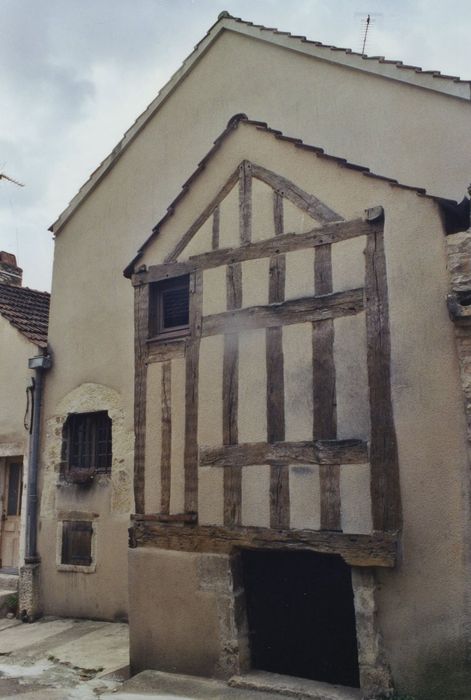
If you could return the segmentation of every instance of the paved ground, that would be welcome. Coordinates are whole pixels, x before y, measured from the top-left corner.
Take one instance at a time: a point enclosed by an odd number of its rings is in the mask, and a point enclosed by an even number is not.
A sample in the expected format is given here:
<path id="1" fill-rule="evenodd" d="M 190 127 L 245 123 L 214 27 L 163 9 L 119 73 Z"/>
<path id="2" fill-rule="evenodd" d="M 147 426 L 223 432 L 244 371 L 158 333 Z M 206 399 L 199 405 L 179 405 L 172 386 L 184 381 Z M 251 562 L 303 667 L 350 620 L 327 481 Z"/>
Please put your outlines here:
<path id="1" fill-rule="evenodd" d="M 343 689 L 258 671 L 232 680 L 231 687 L 225 683 L 207 679 L 148 671 L 128 680 L 128 628 L 126 624 L 55 618 L 45 618 L 33 624 L 24 624 L 16 620 L 0 619 L 0 699 L 14 697 L 29 700 L 147 700 L 151 698 L 163 700 L 282 700 L 286 698 L 329 700 L 360 700 L 360 691 Z"/>
<path id="2" fill-rule="evenodd" d="M 95 700 L 104 694 L 118 689 L 127 675 L 128 655 L 128 627 L 124 624 L 52 618 L 45 618 L 33 624 L 24 624 L 16 620 L 0 620 L 0 698 L 16 697 L 31 700 Z"/>

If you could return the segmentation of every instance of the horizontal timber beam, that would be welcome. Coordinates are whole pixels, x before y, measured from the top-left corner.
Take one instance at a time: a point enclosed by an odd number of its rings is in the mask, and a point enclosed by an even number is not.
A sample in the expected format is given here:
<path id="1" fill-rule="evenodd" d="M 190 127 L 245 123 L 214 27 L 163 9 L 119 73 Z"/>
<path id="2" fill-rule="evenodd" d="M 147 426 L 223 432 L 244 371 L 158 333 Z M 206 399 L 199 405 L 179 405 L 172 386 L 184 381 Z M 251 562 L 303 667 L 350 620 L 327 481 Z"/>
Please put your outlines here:
<path id="1" fill-rule="evenodd" d="M 375 533 L 371 535 L 355 535 L 336 532 L 305 530 L 280 530 L 258 527 L 231 527 L 184 525 L 142 520 L 134 523 L 130 539 L 132 547 L 154 547 L 167 550 L 193 552 L 229 554 L 239 549 L 272 549 L 290 551 L 306 550 L 329 554 L 338 554 L 351 566 L 366 566 L 393 567 L 396 561 L 397 537 L 396 533 Z"/>
<path id="2" fill-rule="evenodd" d="M 326 224 L 304 233 L 287 233 L 253 243 L 247 244 L 235 249 L 219 249 L 190 257 L 187 265 L 202 268 L 211 268 L 226 264 L 245 261 L 312 247 L 338 242 L 369 234 L 376 231 L 380 233 L 383 229 L 383 223 L 370 223 L 360 219 Z M 165 268 L 165 265 L 155 266 Z"/>
<path id="3" fill-rule="evenodd" d="M 185 261 L 181 262 L 171 262 L 158 265 L 153 265 L 148 267 L 147 271 L 142 271 L 132 276 L 133 285 L 137 285 L 161 281 L 189 274 L 194 271 L 197 267 L 195 264 Z"/>
<path id="4" fill-rule="evenodd" d="M 364 309 L 364 297 L 362 288 L 341 292 L 292 300 L 281 303 L 237 309 L 203 317 L 202 322 L 202 335 L 207 336 L 230 332 L 236 332 L 260 328 L 265 328 L 305 322 L 314 322 L 344 316 L 354 315 Z"/>
<path id="5" fill-rule="evenodd" d="M 162 362 L 173 359 L 185 357 L 186 348 L 188 343 L 186 338 L 181 338 L 183 339 L 163 341 L 160 339 L 150 339 L 146 340 L 147 352 L 145 363 L 148 364 L 155 362 Z"/>
<path id="6" fill-rule="evenodd" d="M 247 443 L 215 447 L 200 447 L 199 462 L 201 466 L 228 467 L 240 467 L 252 465 L 260 465 L 283 466 L 289 464 L 314 464 L 318 465 L 341 464 L 363 464 L 368 461 L 368 452 L 366 442 L 359 440 L 317 440 L 319 441 L 303 442 Z"/>

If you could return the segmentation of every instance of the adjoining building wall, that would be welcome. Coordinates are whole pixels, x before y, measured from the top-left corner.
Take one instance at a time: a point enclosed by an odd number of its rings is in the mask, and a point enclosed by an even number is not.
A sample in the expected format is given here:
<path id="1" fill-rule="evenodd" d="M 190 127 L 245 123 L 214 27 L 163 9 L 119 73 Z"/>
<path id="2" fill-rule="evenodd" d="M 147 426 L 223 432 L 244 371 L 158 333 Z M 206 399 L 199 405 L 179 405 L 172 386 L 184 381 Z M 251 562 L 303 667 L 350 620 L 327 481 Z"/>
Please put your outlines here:
<path id="1" fill-rule="evenodd" d="M 130 465 L 134 439 L 133 432 L 126 430 L 121 396 L 114 390 L 101 384 L 85 383 L 66 395 L 57 407 L 57 413 L 47 419 L 44 434 L 45 467 L 42 474 L 41 518 L 39 540 L 39 547 L 43 550 L 47 547 L 51 555 L 42 559 L 41 576 L 42 609 L 44 613 L 112 620 L 127 618 L 127 581 L 126 562 L 118 556 L 120 542 L 126 542 L 130 511 L 132 507 L 132 473 Z M 112 463 L 110 474 L 97 474 L 91 483 L 81 484 L 69 483 L 61 468 L 64 425 L 69 414 L 106 411 L 112 423 Z M 93 522 L 91 561 L 89 566 L 64 564 L 61 560 L 62 530 L 64 521 Z M 99 594 L 104 590 L 108 591 L 107 597 Z"/>
<path id="2" fill-rule="evenodd" d="M 28 359 L 38 353 L 40 349 L 28 340 L 14 328 L 7 320 L 0 316 L 0 385 L 3 389 L 1 397 L 0 416 L 0 481 L 3 489 L 7 464 L 7 457 L 20 458 L 23 465 L 22 508 L 18 556 L 20 565 L 24 558 L 24 531 L 26 523 L 26 499 L 29 433 L 24 425 L 27 404 L 26 388 L 31 384 L 32 373 L 28 368 Z M 26 418 L 30 420 L 31 414 Z"/>
<path id="3" fill-rule="evenodd" d="M 376 569 L 376 618 L 386 658 L 399 689 L 428 699 L 441 697 L 430 674 L 431 665 L 439 665 L 457 698 L 468 682 L 465 651 L 469 641 L 467 579 L 469 575 L 467 506 L 468 482 L 467 437 L 453 327 L 445 307 L 448 288 L 446 242 L 437 205 L 432 201 L 325 161 L 242 123 L 213 158 L 139 262 L 148 266 L 161 264 L 169 252 L 244 158 L 284 176 L 350 221 L 361 215 L 364 209 L 381 205 L 385 212 L 384 238 L 391 346 L 391 383 L 393 412 L 398 448 L 403 524 L 397 563 L 393 569 Z M 359 361 L 366 340 L 350 320 L 361 315 L 335 320 L 335 350 L 339 381 L 338 408 L 342 437 L 361 437 L 369 434 L 369 422 L 363 411 L 364 371 Z M 240 355 L 239 376 L 247 395 L 247 414 L 239 415 L 239 428 L 246 442 L 263 440 L 267 429 L 257 407 L 264 405 L 265 355 L 258 341 L 248 347 L 249 364 L 244 365 Z M 216 337 L 201 340 L 199 368 L 212 367 L 216 382 L 202 391 L 198 428 L 199 439 L 203 444 L 220 443 L 221 349 Z M 138 577 L 161 596 L 178 567 L 190 567 L 193 554 L 153 550 L 144 538 L 142 547 L 130 553 L 132 587 Z M 146 469 L 145 512 L 156 512 L 161 494 L 155 468 L 159 453 L 156 407 L 162 375 L 156 364 L 148 366 L 149 436 Z M 266 495 L 270 480 L 261 467 L 246 467 L 251 486 L 244 489 L 242 475 L 242 517 L 247 525 L 269 526 L 270 508 Z M 216 467 L 200 467 L 198 511 L 208 524 L 220 523 L 225 514 L 221 502 L 222 482 Z M 363 244 L 349 242 L 332 244 L 333 292 L 354 286 Z M 315 474 L 304 475 L 306 488 L 291 483 L 290 527 L 318 529 L 319 517 L 314 501 L 306 496 L 306 489 L 316 489 Z M 370 529 L 358 515 L 365 512 L 363 501 L 365 487 L 347 480 L 340 492 L 353 502 L 341 516 L 355 534 Z M 257 270 L 252 278 L 248 265 L 246 277 L 242 271 L 242 297 L 249 305 L 262 303 L 267 293 L 266 274 Z M 216 313 L 222 309 L 215 308 L 224 294 L 222 276 L 213 268 L 205 281 L 215 293 L 206 296 L 203 271 L 203 309 Z M 147 599 L 133 595 L 131 612 L 133 664 L 144 639 L 139 622 Z M 285 347 L 285 359 L 302 368 L 303 329 L 294 327 L 293 336 Z M 190 244 L 192 253 L 202 253 L 207 234 L 204 226 Z M 169 576 L 157 577 L 155 562 L 160 557 L 166 558 Z M 181 488 L 178 460 L 170 462 L 177 492 Z M 171 380 L 178 380 L 182 359 L 171 360 Z M 178 390 L 172 420 L 182 421 Z M 160 667 L 159 646 L 148 661 Z M 197 594 L 198 586 L 189 575 L 186 582 L 195 588 L 185 601 Z M 231 237 L 223 228 L 224 201 L 221 206 L 221 236 Z M 161 621 L 162 607 L 154 608 L 156 627 Z M 294 258 L 291 264 L 300 271 L 304 262 Z M 301 424 L 295 439 L 307 439 Z M 285 407 L 287 417 L 293 408 L 288 397 Z M 182 496 L 175 501 L 175 515 L 181 506 Z M 294 272 L 292 285 L 304 274 Z M 359 378 L 348 387 L 353 372 Z M 253 196 L 254 213 L 260 200 Z M 352 465 L 341 470 L 357 469 Z"/>
<path id="4" fill-rule="evenodd" d="M 24 425 L 26 406 L 26 388 L 30 382 L 31 372 L 28 368 L 28 359 L 38 352 L 38 348 L 23 336 L 4 318 L 0 316 L 0 347 L 1 351 L 0 372 L 0 384 L 3 388 L 0 415 L 0 456 L 13 456 L 24 455 L 28 435 Z"/>

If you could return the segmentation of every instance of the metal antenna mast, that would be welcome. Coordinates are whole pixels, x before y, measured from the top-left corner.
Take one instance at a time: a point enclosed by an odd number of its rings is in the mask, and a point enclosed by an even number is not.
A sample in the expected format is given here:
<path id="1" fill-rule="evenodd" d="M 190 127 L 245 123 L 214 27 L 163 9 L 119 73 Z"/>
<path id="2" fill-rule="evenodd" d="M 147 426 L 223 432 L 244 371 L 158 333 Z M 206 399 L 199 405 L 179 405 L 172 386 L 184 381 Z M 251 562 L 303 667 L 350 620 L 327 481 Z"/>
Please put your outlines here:
<path id="1" fill-rule="evenodd" d="M 19 182 L 3 173 L 0 172 L 0 180 L 3 179 L 4 179 L 13 183 L 21 187 L 24 187 L 24 184 Z"/>
<path id="2" fill-rule="evenodd" d="M 364 55 L 365 51 L 366 42 L 371 20 L 370 14 L 368 14 L 366 19 L 364 23 L 365 23 L 363 41 L 361 54 Z"/>

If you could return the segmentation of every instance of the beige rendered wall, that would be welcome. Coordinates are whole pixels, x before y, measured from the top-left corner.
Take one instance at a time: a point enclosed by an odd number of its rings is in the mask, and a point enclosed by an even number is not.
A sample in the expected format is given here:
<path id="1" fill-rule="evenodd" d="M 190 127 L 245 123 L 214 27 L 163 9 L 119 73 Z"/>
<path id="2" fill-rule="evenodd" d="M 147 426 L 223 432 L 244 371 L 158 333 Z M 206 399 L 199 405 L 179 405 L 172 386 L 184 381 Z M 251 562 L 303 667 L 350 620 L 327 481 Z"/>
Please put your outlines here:
<path id="1" fill-rule="evenodd" d="M 243 111 L 289 133 L 386 174 L 423 186 L 439 194 L 460 197 L 468 172 L 469 103 L 401 84 L 362 75 L 225 33 L 202 59 L 57 236 L 49 337 L 56 360 L 46 386 L 45 417 L 51 420 L 64 396 L 83 383 L 100 383 L 120 393 L 125 432 L 133 429 L 133 304 L 131 286 L 120 273 L 232 114 Z M 383 618 L 389 648 L 395 648 L 393 664 L 397 673 L 407 674 L 413 636 L 422 633 L 422 647 L 435 654 L 443 634 L 442 618 L 453 640 L 460 637 L 462 528 L 460 501 L 465 464 L 461 406 L 453 343 L 442 301 L 445 285 L 444 242 L 432 204 L 349 172 L 345 174 L 346 188 L 338 189 L 338 169 L 324 171 L 321 177 L 300 167 L 297 160 L 274 153 L 257 153 L 255 140 L 245 145 L 245 157 L 263 158 L 266 166 L 282 172 L 305 188 L 339 209 L 346 218 L 359 214 L 363 207 L 384 203 L 387 217 L 387 245 L 393 334 L 394 404 L 400 450 L 407 545 L 399 571 L 385 574 Z M 55 527 L 55 509 L 43 514 L 40 544 L 51 608 L 67 604 L 63 580 L 51 564 L 50 537 Z M 160 247 L 152 262 L 160 262 L 183 229 L 178 227 L 162 235 Z M 109 545 L 124 574 L 126 543 L 124 533 Z M 94 601 L 109 598 L 109 586 L 89 575 Z M 76 590 L 83 614 L 93 614 L 96 604 L 87 605 L 92 591 Z M 412 610 L 400 631 L 402 644 L 398 644 L 397 606 Z M 432 526 L 421 514 L 434 512 L 437 493 L 443 518 L 434 518 Z M 424 507 L 421 483 L 430 484 L 431 495 Z M 47 502 L 55 488 L 54 481 L 42 484 Z M 228 162 L 237 164 L 241 159 L 241 148 L 236 157 L 229 154 Z M 132 474 L 132 451 L 123 462 Z M 429 628 L 417 622 L 428 618 Z M 403 317 L 411 324 L 405 332 Z M 43 453 L 43 469 L 49 466 Z M 416 344 L 410 342 L 412 327 Z"/>
<path id="2" fill-rule="evenodd" d="M 470 680 L 462 673 L 466 632 L 467 528 L 465 502 L 468 487 L 465 422 L 454 337 L 445 302 L 448 289 L 446 243 L 437 207 L 432 201 L 363 176 L 307 154 L 242 125 L 208 169 L 144 256 L 146 264 L 160 263 L 169 242 L 203 209 L 203 205 L 241 159 L 249 156 L 257 163 L 278 171 L 349 219 L 361 215 L 364 208 L 381 204 L 385 211 L 385 241 L 389 294 L 393 407 L 398 441 L 404 530 L 397 569 L 378 572 L 379 621 L 394 679 L 403 689 L 420 693 L 421 698 L 443 697 L 443 687 L 435 693 L 429 669 L 436 663 L 443 671 L 443 678 L 457 686 Z M 350 243 L 333 256 L 334 288 L 341 289 L 357 280 L 362 266 L 355 263 L 361 242 Z M 318 527 L 318 515 L 304 497 L 303 486 L 295 487 L 300 509 L 311 507 L 310 518 L 296 516 L 296 526 Z M 343 424 L 356 425 L 359 432 L 368 430 L 368 420 L 343 401 Z M 336 321 L 336 340 L 362 331 L 348 320 L 342 329 Z M 268 483 L 261 473 L 246 492 L 262 494 Z M 207 474 L 201 476 L 205 494 L 217 493 L 218 486 L 209 486 Z M 211 443 L 212 431 L 203 421 L 199 434 Z M 205 506 L 209 518 L 220 518 L 220 508 Z M 316 474 L 302 474 L 306 484 L 315 488 Z M 214 420 L 218 411 L 216 403 L 202 420 Z M 356 504 L 354 500 L 349 516 L 355 525 Z M 342 492 L 351 496 L 352 490 L 346 482 Z M 254 509 L 263 514 L 263 508 L 256 504 Z M 210 354 L 220 350 L 208 347 Z M 341 342 L 336 351 L 342 355 Z"/>
<path id="3" fill-rule="evenodd" d="M 6 319 L 0 316 L 0 386 L 2 386 L 0 404 L 0 456 L 15 456 L 24 454 L 27 442 L 27 432 L 23 426 L 26 407 L 26 388 L 30 382 L 32 374 L 28 367 L 28 359 L 38 353 L 38 348 L 21 335 Z"/>
<path id="4" fill-rule="evenodd" d="M 60 615 L 115 620 L 126 619 L 128 606 L 126 559 L 127 531 L 129 524 L 129 514 L 132 509 L 132 455 L 134 438 L 132 430 L 126 428 L 121 396 L 118 392 L 100 384 L 90 382 L 82 384 L 65 396 L 57 406 L 55 413 L 44 421 L 43 442 L 43 461 L 39 545 L 42 556 L 41 577 L 41 594 L 42 612 Z M 79 485 L 66 482 L 60 470 L 63 427 L 69 413 L 84 413 L 106 409 L 112 423 L 112 463 L 111 474 L 99 474 L 90 485 Z M 62 521 L 71 519 L 93 521 L 92 565 L 87 567 L 61 565 Z"/>
<path id="5" fill-rule="evenodd" d="M 24 422 L 26 407 L 26 387 L 31 384 L 32 373 L 28 367 L 28 359 L 39 353 L 39 348 L 29 341 L 14 328 L 7 320 L 0 316 L 0 385 L 1 389 L 0 402 L 0 479 L 3 479 L 3 473 L 4 457 L 23 457 L 23 482 L 22 515 L 20 531 L 19 561 L 21 566 L 24 556 L 24 533 L 26 522 L 26 498 L 28 455 L 28 433 L 24 427 Z"/>

